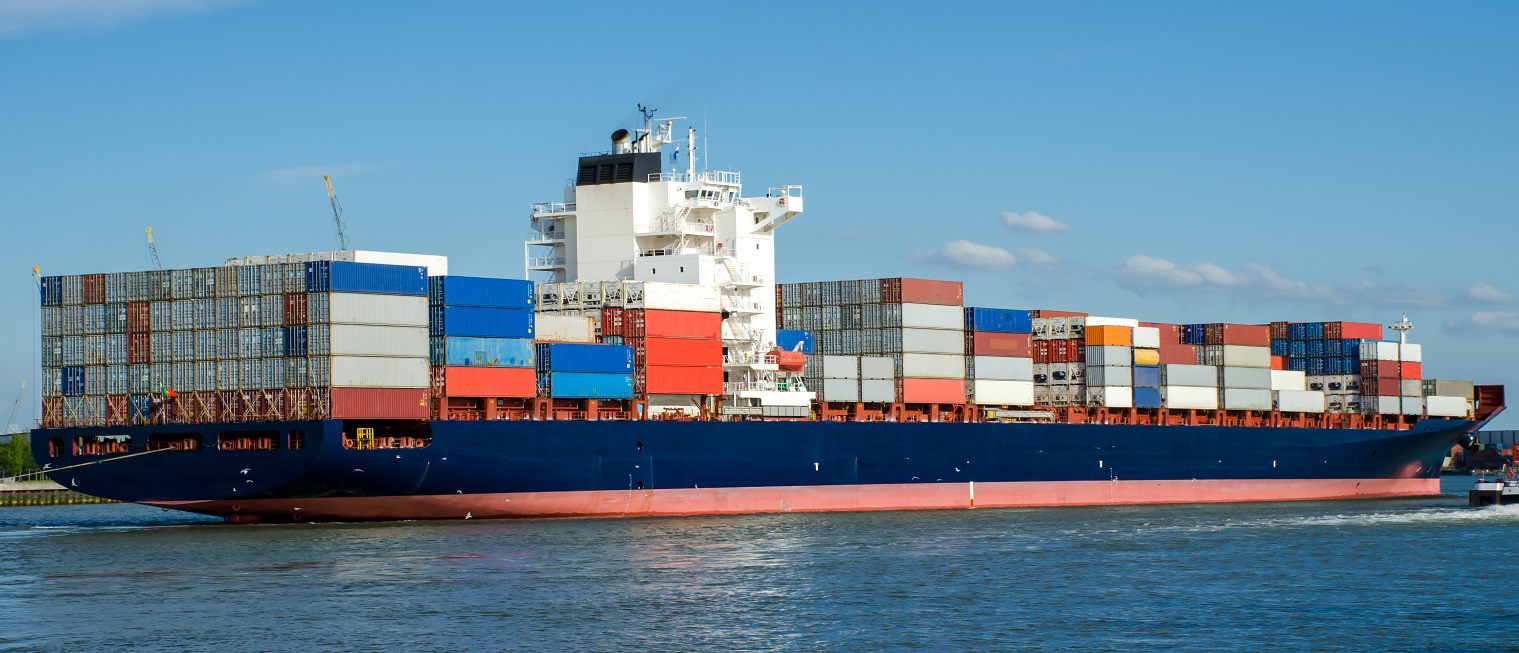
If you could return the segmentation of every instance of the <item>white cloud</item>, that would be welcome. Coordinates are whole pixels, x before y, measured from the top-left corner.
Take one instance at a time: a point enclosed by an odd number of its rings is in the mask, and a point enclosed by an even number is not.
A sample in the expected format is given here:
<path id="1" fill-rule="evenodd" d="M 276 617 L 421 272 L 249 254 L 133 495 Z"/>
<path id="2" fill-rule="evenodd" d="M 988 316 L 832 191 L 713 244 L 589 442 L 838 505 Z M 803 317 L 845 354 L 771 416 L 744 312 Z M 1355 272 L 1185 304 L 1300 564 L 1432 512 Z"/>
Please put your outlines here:
<path id="1" fill-rule="evenodd" d="M 319 182 L 324 174 L 338 178 L 358 176 L 374 173 L 380 170 L 380 166 L 374 164 L 360 163 L 347 163 L 323 166 L 301 166 L 271 170 L 257 175 L 254 179 L 259 182 L 272 183 L 304 183 Z"/>
<path id="2" fill-rule="evenodd" d="M 1016 256 L 1031 264 L 1043 266 L 1050 266 L 1060 263 L 1059 259 L 1045 251 L 1034 248 L 1020 247 L 1014 250 Z"/>
<path id="3" fill-rule="evenodd" d="M 1335 306 L 1367 306 L 1410 309 L 1448 307 L 1453 299 L 1449 294 L 1405 286 L 1374 283 L 1366 280 L 1314 282 L 1291 279 L 1267 266 L 1256 263 L 1246 263 L 1233 270 L 1209 262 L 1181 264 L 1142 254 L 1135 254 L 1107 271 L 1106 275 L 1121 287 L 1137 294 L 1167 293 L 1172 294 L 1208 294 L 1227 295 L 1254 302 L 1267 301 L 1320 304 Z"/>
<path id="4" fill-rule="evenodd" d="M 1480 282 L 1466 290 L 1466 297 L 1471 300 L 1479 302 L 1492 303 L 1510 303 L 1514 301 L 1514 297 L 1484 282 Z"/>
<path id="5" fill-rule="evenodd" d="M 1064 231 L 1068 229 L 1068 225 L 1036 212 L 1031 211 L 1021 214 L 1014 212 L 1002 212 L 1003 225 L 1010 231 L 1045 233 Z"/>
<path id="6" fill-rule="evenodd" d="M 1519 334 L 1519 312 L 1507 311 L 1477 311 L 1471 315 L 1448 320 L 1443 324 L 1448 331 L 1457 332 L 1497 332 L 1511 334 Z"/>
<path id="7" fill-rule="evenodd" d="M 90 30 L 105 30 L 158 15 L 179 15 L 204 12 L 238 3 L 242 0 L 0 0 L 0 36 L 22 35 L 37 32 L 83 29 Z"/>
<path id="8" fill-rule="evenodd" d="M 1012 268 L 1018 260 L 1013 254 L 1002 248 L 975 243 L 964 240 L 950 241 L 932 250 L 910 254 L 908 258 L 915 261 L 947 267 L 986 270 L 999 270 Z"/>

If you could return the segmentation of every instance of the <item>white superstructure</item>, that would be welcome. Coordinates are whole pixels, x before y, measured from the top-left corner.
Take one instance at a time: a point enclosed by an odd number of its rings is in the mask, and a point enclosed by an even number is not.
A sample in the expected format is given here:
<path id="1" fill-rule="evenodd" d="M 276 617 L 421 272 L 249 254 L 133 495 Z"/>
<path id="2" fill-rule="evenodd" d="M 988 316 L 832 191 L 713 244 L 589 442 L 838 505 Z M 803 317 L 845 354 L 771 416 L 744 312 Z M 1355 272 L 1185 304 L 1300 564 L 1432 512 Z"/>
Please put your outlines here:
<path id="1" fill-rule="evenodd" d="M 653 111 L 645 110 L 643 129 L 619 130 L 612 135 L 612 152 L 580 156 L 576 177 L 565 184 L 564 201 L 534 204 L 531 208 L 532 233 L 524 244 L 528 278 L 541 283 L 628 280 L 718 287 L 724 316 L 723 329 L 728 405 L 807 405 L 812 393 L 779 390 L 774 361 L 765 357 L 775 343 L 775 230 L 803 212 L 802 188 L 795 185 L 770 187 L 763 197 L 744 197 L 739 172 L 698 170 L 696 130 L 687 128 L 683 142 L 676 144 L 674 124 L 684 118 L 652 119 Z"/>

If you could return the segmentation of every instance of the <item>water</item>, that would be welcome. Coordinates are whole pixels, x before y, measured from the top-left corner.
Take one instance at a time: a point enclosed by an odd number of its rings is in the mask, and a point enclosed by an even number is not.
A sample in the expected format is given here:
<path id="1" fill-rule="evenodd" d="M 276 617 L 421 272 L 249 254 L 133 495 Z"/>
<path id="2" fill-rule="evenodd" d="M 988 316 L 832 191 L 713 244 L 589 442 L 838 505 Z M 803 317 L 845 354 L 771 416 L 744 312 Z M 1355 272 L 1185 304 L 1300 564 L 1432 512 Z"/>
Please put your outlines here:
<path id="1" fill-rule="evenodd" d="M 1510 633 L 1519 622 L 1519 606 L 1503 597 L 1519 570 L 1519 507 L 1465 509 L 1467 478 L 1449 478 L 1444 497 L 1348 502 L 782 515 L 651 519 L 480 521 L 420 523 L 234 526 L 138 506 L 109 505 L 3 509 L 0 518 L 0 651 L 1123 651 L 1146 650 L 1251 651 L 1519 650 Z"/>

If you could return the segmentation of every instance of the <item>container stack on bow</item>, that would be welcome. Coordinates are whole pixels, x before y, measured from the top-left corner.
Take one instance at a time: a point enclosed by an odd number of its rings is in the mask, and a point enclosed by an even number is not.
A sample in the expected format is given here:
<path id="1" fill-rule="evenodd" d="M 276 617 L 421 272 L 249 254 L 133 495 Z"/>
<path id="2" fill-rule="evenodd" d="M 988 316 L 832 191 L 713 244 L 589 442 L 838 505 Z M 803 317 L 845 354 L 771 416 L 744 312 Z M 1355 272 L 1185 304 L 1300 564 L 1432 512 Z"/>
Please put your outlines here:
<path id="1" fill-rule="evenodd" d="M 1076 406 L 1087 405 L 1085 320 L 1088 314 L 1064 311 L 1037 310 L 1031 312 L 1031 338 L 1035 388 L 1035 403 L 1040 405 L 1061 406 Z"/>
<path id="2" fill-rule="evenodd" d="M 537 323 L 533 309 L 534 295 L 532 282 L 519 280 L 456 276 L 437 276 L 429 279 L 430 353 L 433 416 L 468 419 L 488 417 L 493 408 L 520 407 L 522 399 L 537 396 L 534 346 Z"/>
<path id="3" fill-rule="evenodd" d="M 1034 404 L 1034 385 L 1031 330 L 1032 320 L 1028 311 L 1004 309 L 966 307 L 964 311 L 965 321 L 965 382 L 971 403 L 986 406 L 1030 406 Z"/>

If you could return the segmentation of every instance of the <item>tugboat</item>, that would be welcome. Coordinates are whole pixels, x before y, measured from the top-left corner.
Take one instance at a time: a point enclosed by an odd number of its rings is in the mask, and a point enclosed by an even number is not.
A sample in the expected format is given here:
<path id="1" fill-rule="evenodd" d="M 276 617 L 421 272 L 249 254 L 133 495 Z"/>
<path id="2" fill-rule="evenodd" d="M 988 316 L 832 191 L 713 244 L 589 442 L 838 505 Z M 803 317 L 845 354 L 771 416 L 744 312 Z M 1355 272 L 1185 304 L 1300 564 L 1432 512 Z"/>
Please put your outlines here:
<path id="1" fill-rule="evenodd" d="M 1481 475 L 1468 494 L 1470 507 L 1482 507 L 1496 505 L 1506 505 L 1519 504 L 1519 480 L 1516 480 L 1516 471 L 1513 466 L 1506 465 L 1502 471 L 1491 478 L 1485 473 Z"/>

